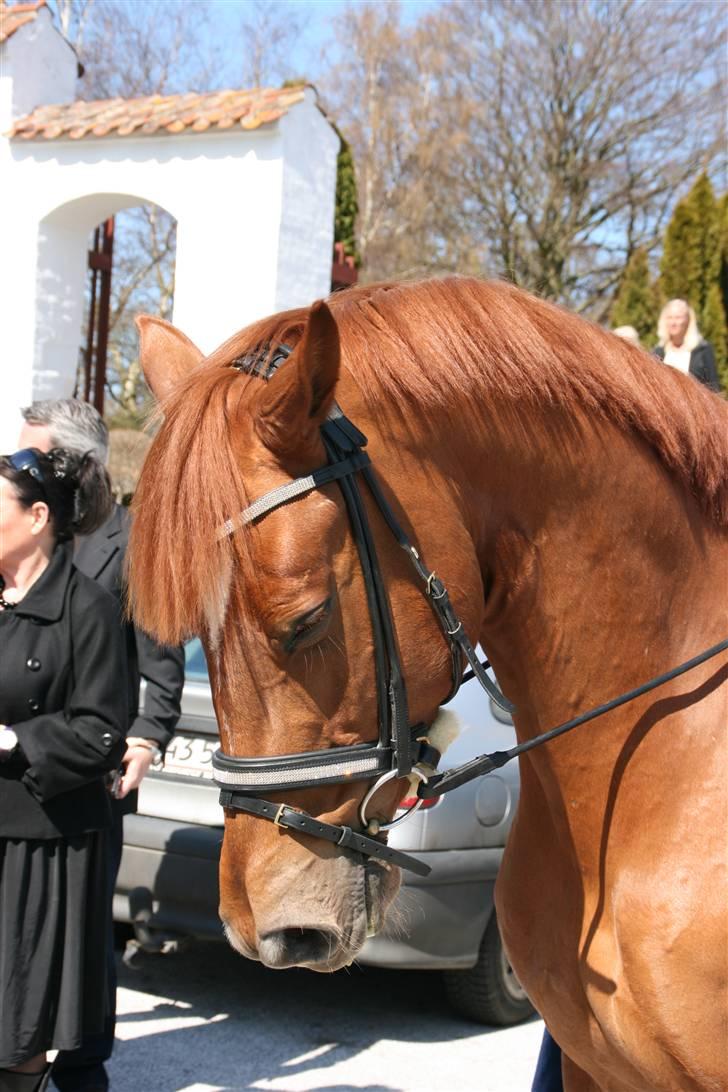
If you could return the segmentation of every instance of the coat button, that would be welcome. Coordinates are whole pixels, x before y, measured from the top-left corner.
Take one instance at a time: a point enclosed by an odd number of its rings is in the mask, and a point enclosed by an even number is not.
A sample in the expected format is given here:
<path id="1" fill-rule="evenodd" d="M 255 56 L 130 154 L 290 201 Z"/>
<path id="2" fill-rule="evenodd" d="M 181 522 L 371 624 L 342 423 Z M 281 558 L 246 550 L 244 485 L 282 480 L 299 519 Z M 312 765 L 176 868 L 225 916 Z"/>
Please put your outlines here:
<path id="1" fill-rule="evenodd" d="M 39 670 L 42 666 L 40 660 L 34 657 L 30 657 L 26 662 L 26 667 L 30 670 L 35 672 Z"/>
<path id="2" fill-rule="evenodd" d="M 37 712 L 40 707 L 39 702 L 35 699 L 32 698 L 28 700 L 28 706 L 32 712 Z"/>
<path id="3" fill-rule="evenodd" d="M 112 735 L 108 732 L 104 732 L 101 738 L 102 744 L 107 747 L 110 747 L 112 743 Z"/>

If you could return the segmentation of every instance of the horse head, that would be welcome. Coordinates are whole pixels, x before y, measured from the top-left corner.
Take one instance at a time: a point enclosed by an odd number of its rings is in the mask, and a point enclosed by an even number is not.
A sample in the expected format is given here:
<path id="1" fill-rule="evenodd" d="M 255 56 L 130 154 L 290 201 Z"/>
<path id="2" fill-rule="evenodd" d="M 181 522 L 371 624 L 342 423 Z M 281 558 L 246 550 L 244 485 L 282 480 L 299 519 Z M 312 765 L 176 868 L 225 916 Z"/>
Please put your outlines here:
<path id="1" fill-rule="evenodd" d="M 377 741 L 381 708 L 366 587 L 342 494 L 336 483 L 324 485 L 247 523 L 239 516 L 252 502 L 328 463 L 321 431 L 341 381 L 338 325 L 323 302 L 283 323 L 292 354 L 267 381 L 240 368 L 240 343 L 225 347 L 204 363 L 200 352 L 170 324 L 146 317 L 140 320 L 142 366 L 150 387 L 161 402 L 164 417 L 137 491 L 129 583 L 138 621 L 168 642 L 199 632 L 206 652 L 224 754 L 264 759 L 305 753 L 312 757 Z M 399 871 L 389 863 L 227 808 L 220 874 L 220 912 L 229 941 L 242 953 L 274 967 L 301 965 L 328 972 L 350 962 L 370 932 L 377 930 L 398 887 Z M 422 654 L 422 626 L 433 624 L 430 611 L 392 537 L 377 534 L 377 555 L 390 587 L 398 646 L 405 667 L 419 676 L 417 694 L 411 697 L 410 723 L 430 724 L 451 683 L 452 663 L 444 641 Z M 361 831 L 360 808 L 372 778 L 266 792 L 266 799 L 342 828 Z M 383 823 L 391 819 L 410 782 L 391 777 L 371 802 L 366 819 Z M 254 329 L 244 341 L 259 355 L 269 352 Z M 349 384 L 345 404 L 369 415 Z"/>

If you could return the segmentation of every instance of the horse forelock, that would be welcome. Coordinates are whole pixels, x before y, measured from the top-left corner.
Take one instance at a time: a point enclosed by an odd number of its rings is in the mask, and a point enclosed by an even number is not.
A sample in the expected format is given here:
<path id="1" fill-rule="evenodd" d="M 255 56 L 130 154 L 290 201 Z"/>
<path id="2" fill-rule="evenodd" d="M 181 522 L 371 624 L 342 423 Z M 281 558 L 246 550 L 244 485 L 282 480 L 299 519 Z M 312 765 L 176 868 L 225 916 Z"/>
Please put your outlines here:
<path id="1" fill-rule="evenodd" d="M 328 302 L 338 325 L 343 368 L 374 411 L 398 415 L 407 425 L 430 434 L 448 418 L 476 439 L 485 426 L 547 446 L 552 440 L 544 408 L 562 405 L 575 420 L 605 419 L 649 444 L 663 464 L 697 496 L 710 520 L 728 525 L 728 405 L 694 381 L 593 324 L 504 283 L 451 277 L 420 282 L 362 286 L 332 296 Z M 262 381 L 230 366 L 236 359 L 265 345 L 270 353 L 281 343 L 296 345 L 306 324 L 307 307 L 257 322 L 229 339 L 177 388 L 162 407 L 163 424 L 150 447 L 135 498 L 129 574 L 130 604 L 141 627 L 172 644 L 195 632 L 213 634 L 223 623 L 236 566 L 253 571 L 245 533 L 218 540 L 214 531 L 251 502 L 234 456 L 233 427 L 236 406 Z"/>

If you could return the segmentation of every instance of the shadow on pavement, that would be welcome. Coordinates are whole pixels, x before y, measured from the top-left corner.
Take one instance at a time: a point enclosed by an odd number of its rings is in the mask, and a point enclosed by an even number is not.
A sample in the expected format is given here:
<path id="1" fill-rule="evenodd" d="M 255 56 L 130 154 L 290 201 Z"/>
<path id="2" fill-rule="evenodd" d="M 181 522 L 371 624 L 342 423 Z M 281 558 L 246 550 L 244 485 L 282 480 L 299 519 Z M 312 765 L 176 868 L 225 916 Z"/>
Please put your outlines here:
<path id="1" fill-rule="evenodd" d="M 226 945 L 202 942 L 180 955 L 146 957 L 138 971 L 120 966 L 119 987 L 165 999 L 148 1008 L 149 998 L 139 997 L 139 1009 L 119 1016 L 117 1040 L 111 1070 L 113 1092 L 172 1092 L 197 1086 L 239 1092 L 273 1080 L 279 1090 L 286 1086 L 286 1078 L 296 1078 L 296 1088 L 301 1088 L 301 1073 L 324 1069 L 353 1058 L 383 1038 L 397 1043 L 453 1045 L 456 1041 L 486 1034 L 489 1029 L 460 1020 L 448 1010 L 438 974 L 357 967 L 328 976 L 302 970 L 273 971 L 239 956 Z M 325 1085 L 328 1092 L 397 1092 L 394 1084 Z"/>

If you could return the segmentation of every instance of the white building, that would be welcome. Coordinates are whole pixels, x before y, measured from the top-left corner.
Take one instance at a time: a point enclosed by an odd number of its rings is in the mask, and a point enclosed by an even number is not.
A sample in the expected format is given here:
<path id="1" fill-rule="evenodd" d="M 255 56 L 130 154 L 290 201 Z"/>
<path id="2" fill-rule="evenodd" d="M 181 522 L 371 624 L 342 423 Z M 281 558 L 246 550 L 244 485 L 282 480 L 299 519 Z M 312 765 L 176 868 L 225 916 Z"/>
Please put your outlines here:
<path id="1" fill-rule="evenodd" d="M 74 101 L 78 64 L 76 55 L 55 26 L 44 0 L 8 7 L 0 0 L 0 240 L 0 298 L 2 309 L 2 398 L 0 402 L 0 451 L 13 449 L 22 406 L 37 398 L 65 397 L 72 394 L 81 342 L 89 234 L 97 224 L 125 208 L 152 201 L 177 219 L 177 254 L 173 321 L 206 352 L 256 318 L 328 295 L 331 279 L 336 161 L 340 140 L 317 106 L 313 89 L 235 91 L 89 103 Z"/>

